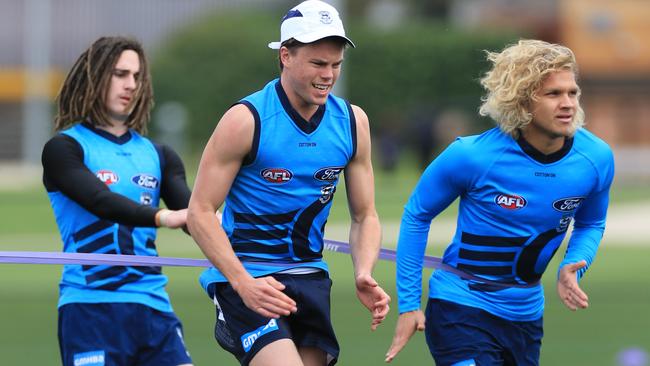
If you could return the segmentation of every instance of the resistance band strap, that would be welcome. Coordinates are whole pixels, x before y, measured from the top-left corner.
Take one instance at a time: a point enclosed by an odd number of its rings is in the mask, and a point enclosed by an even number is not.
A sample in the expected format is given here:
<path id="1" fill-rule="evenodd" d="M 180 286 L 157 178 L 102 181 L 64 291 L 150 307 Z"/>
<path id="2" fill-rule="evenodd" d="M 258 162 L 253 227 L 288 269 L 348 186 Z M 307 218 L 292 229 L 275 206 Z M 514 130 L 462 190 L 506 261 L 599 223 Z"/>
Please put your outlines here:
<path id="1" fill-rule="evenodd" d="M 0 263 L 13 264 L 54 264 L 61 265 L 72 264 L 83 265 L 136 266 L 165 266 L 188 267 L 211 267 L 211 263 L 206 259 L 181 258 L 110 254 L 80 253 L 48 252 L 16 251 L 0 251 Z M 537 286 L 539 282 L 529 284 L 507 283 L 489 280 L 465 272 L 446 264 L 438 257 L 424 256 L 423 263 L 424 267 L 441 269 L 455 274 L 464 279 L 478 282 L 484 284 L 505 287 L 527 288 Z M 325 238 L 324 243 L 324 249 L 334 252 L 351 253 L 350 244 Z M 397 254 L 395 250 L 380 248 L 379 259 L 395 262 Z"/>

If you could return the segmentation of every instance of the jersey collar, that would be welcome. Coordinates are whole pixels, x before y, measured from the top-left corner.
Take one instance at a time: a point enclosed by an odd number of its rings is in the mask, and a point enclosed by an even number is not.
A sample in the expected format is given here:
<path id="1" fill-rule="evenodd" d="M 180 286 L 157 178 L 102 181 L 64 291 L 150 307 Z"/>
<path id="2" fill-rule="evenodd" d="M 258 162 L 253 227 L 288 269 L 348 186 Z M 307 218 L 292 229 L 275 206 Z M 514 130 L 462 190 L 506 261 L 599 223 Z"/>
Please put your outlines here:
<path id="1" fill-rule="evenodd" d="M 540 163 L 544 164 L 548 164 L 556 162 L 560 160 L 569 153 L 572 147 L 574 139 L 573 137 L 569 137 L 565 138 L 564 143 L 561 149 L 553 153 L 547 155 L 541 152 L 534 147 L 520 134 L 519 138 L 517 140 L 518 144 L 524 152 L 532 158 Z"/>
<path id="2" fill-rule="evenodd" d="M 95 127 L 87 121 L 85 121 L 80 124 L 94 133 L 103 137 L 117 144 L 122 145 L 126 143 L 131 140 L 132 134 L 130 130 L 127 130 L 127 132 L 120 136 L 116 136 L 104 130 Z"/>
<path id="3" fill-rule="evenodd" d="M 309 121 L 306 121 L 291 105 L 287 95 L 283 89 L 279 79 L 278 79 L 275 86 L 276 92 L 284 109 L 299 129 L 300 128 L 304 133 L 309 134 L 316 130 L 322 119 L 325 112 L 325 105 L 320 105 Z"/>

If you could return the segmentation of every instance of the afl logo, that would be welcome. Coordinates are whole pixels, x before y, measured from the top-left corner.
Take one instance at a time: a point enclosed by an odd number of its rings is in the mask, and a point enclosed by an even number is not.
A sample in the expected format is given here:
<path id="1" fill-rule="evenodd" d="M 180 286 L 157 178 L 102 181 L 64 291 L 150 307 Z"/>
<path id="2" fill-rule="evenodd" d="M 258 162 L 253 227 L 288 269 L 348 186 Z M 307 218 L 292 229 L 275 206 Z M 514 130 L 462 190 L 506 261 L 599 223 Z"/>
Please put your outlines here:
<path id="1" fill-rule="evenodd" d="M 499 194 L 495 199 L 495 203 L 501 207 L 510 210 L 517 210 L 522 208 L 527 205 L 527 201 L 523 197 L 516 195 L 503 194 Z"/>
<path id="2" fill-rule="evenodd" d="M 263 179 L 271 183 L 276 183 L 276 184 L 289 182 L 292 179 L 293 175 L 289 170 L 281 168 L 268 168 L 261 171 L 261 175 Z"/>
<path id="3" fill-rule="evenodd" d="M 581 204 L 585 197 L 571 197 L 569 198 L 564 198 L 553 202 L 553 206 L 555 210 L 562 212 L 570 212 L 576 210 Z"/>
<path id="4" fill-rule="evenodd" d="M 157 178 L 153 176 L 146 174 L 139 174 L 132 177 L 132 182 L 138 186 L 145 188 L 152 189 L 156 189 L 158 186 L 159 182 Z"/>
<path id="5" fill-rule="evenodd" d="M 119 178 L 117 174 L 109 170 L 101 170 L 96 173 L 97 178 L 107 185 L 116 184 L 119 180 Z"/>
<path id="6" fill-rule="evenodd" d="M 313 177 L 318 180 L 321 181 L 334 181 L 338 179 L 340 173 L 343 169 L 343 167 L 327 167 L 319 170 L 315 173 Z"/>

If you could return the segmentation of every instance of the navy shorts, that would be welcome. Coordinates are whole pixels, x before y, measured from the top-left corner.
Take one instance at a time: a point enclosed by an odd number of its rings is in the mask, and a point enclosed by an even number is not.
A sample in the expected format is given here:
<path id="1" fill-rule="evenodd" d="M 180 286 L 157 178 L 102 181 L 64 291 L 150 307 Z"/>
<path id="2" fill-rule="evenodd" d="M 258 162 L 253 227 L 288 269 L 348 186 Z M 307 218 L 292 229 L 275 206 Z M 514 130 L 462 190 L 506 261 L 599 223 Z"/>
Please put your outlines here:
<path id="1" fill-rule="evenodd" d="M 101 366 L 106 365 L 131 366 L 176 366 L 182 364 L 192 363 L 189 353 L 185 349 L 181 324 L 173 312 L 162 312 L 141 304 L 131 303 L 70 303 L 59 308 L 58 335 L 63 366 Z"/>
<path id="2" fill-rule="evenodd" d="M 321 349 L 328 354 L 328 365 L 334 365 L 338 358 L 339 346 L 331 324 L 330 311 L 330 293 L 332 283 L 327 274 L 323 271 L 310 274 L 272 274 L 273 278 L 287 286 L 283 292 L 296 301 L 298 312 L 278 319 L 266 318 L 249 309 L 229 283 L 212 283 L 208 289 L 209 295 L 218 302 L 216 310 L 217 318 L 215 329 L 215 337 L 220 346 L 235 356 L 242 365 L 248 365 L 257 352 L 267 345 L 279 339 L 292 339 L 297 347 L 313 347 Z"/>
<path id="3" fill-rule="evenodd" d="M 527 366 L 537 366 L 539 362 L 541 343 L 543 335 L 543 319 L 524 322 L 506 320 L 480 309 L 437 299 L 429 299 L 426 310 L 426 341 L 437 366 L 494 366 L 498 365 Z"/>

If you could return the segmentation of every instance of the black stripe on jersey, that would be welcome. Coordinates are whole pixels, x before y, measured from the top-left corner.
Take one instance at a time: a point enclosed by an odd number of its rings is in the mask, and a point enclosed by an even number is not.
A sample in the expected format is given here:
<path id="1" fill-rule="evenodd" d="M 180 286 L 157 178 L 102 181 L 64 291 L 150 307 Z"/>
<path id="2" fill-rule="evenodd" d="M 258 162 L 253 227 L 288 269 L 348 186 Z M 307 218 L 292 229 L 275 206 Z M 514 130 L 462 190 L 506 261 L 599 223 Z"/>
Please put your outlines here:
<path id="1" fill-rule="evenodd" d="M 119 249 L 121 254 L 126 255 L 135 255 L 134 249 L 134 245 L 132 233 L 133 231 L 133 227 L 124 225 L 119 225 L 117 234 L 118 244 Z"/>
<path id="2" fill-rule="evenodd" d="M 545 248 L 548 243 L 556 237 L 565 233 L 563 231 L 559 232 L 555 229 L 551 229 L 538 235 L 521 253 L 516 265 L 516 272 L 519 277 L 527 283 L 531 283 L 539 280 L 548 264 L 548 261 L 543 270 L 539 273 L 535 272 L 536 265 L 539 258 L 540 254 Z M 549 257 L 549 261 L 554 256 L 559 246 L 558 246 Z"/>
<path id="3" fill-rule="evenodd" d="M 492 261 L 507 262 L 511 262 L 515 259 L 516 253 L 514 252 L 504 252 L 482 251 L 476 251 L 464 248 L 459 249 L 459 259 L 482 261 Z"/>
<path id="4" fill-rule="evenodd" d="M 234 213 L 234 222 L 238 224 L 263 225 L 273 225 L 290 223 L 294 218 L 297 210 L 290 212 L 281 214 L 259 215 L 244 213 Z"/>
<path id="5" fill-rule="evenodd" d="M 94 253 L 97 251 L 114 242 L 113 233 L 111 232 L 96 239 L 84 245 L 79 247 L 77 250 L 78 253 Z"/>
<path id="6" fill-rule="evenodd" d="M 251 149 L 247 155 L 244 158 L 242 165 L 246 166 L 251 164 L 255 161 L 257 154 L 259 146 L 261 125 L 261 120 L 258 112 L 254 106 L 250 102 L 246 101 L 241 101 L 240 103 L 246 106 L 251 112 L 254 118 L 254 132 L 252 144 Z"/>
<path id="7" fill-rule="evenodd" d="M 108 283 L 97 287 L 97 289 L 104 290 L 113 291 L 128 283 L 136 282 L 142 278 L 142 276 L 134 274 L 129 274 L 128 276 L 118 281 Z"/>
<path id="8" fill-rule="evenodd" d="M 468 286 L 470 290 L 476 291 L 489 292 L 494 292 L 503 290 L 508 288 L 507 286 L 503 286 L 495 285 L 480 283 L 470 283 Z M 516 281 L 510 281 L 504 282 L 500 281 L 499 282 L 505 284 L 503 285 L 512 284 L 516 284 Z"/>
<path id="9" fill-rule="evenodd" d="M 273 259 L 261 257 L 256 257 L 247 255 L 243 255 L 239 253 L 237 255 L 238 259 L 242 262 L 253 263 L 253 262 L 262 263 L 267 263 L 280 264 L 284 263 L 289 264 L 294 264 L 295 262 L 293 259 L 289 258 L 284 258 L 281 260 L 279 260 L 275 258 Z"/>
<path id="10" fill-rule="evenodd" d="M 288 254 L 289 249 L 287 244 L 272 245 L 253 243 L 255 242 L 246 242 L 242 243 L 232 243 L 233 250 L 237 253 L 248 253 L 271 254 Z"/>
<path id="11" fill-rule="evenodd" d="M 236 241 L 257 240 L 262 240 L 285 239 L 288 235 L 288 229 L 263 230 L 257 229 L 235 229 L 232 234 L 232 240 Z"/>
<path id="12" fill-rule="evenodd" d="M 87 284 L 91 284 L 94 282 L 107 279 L 113 277 L 123 274 L 127 271 L 127 267 L 121 266 L 112 266 L 102 270 L 101 270 L 92 274 L 85 276 L 86 282 Z"/>
<path id="13" fill-rule="evenodd" d="M 357 147 L 357 143 L 356 122 L 356 118 L 351 105 L 348 101 L 345 101 L 346 105 L 347 106 L 350 118 L 350 123 L 352 143 L 352 151 L 351 160 L 353 159 L 356 153 Z"/>
<path id="14" fill-rule="evenodd" d="M 89 225 L 84 227 L 75 233 L 73 235 L 73 241 L 77 242 L 81 241 L 95 234 L 112 226 L 113 222 L 106 220 L 99 220 Z"/>
<path id="15" fill-rule="evenodd" d="M 92 269 L 97 267 L 99 265 L 83 265 L 82 267 L 83 271 L 88 271 Z M 116 250 L 110 250 L 108 251 L 101 254 L 117 254 Z"/>
<path id="16" fill-rule="evenodd" d="M 487 236 L 477 235 L 465 232 L 462 233 L 461 241 L 466 244 L 482 246 L 503 247 L 519 247 L 526 243 L 530 237 L 509 237 Z"/>
<path id="17" fill-rule="evenodd" d="M 296 221 L 293 228 L 291 237 L 294 255 L 304 261 L 309 260 L 317 259 L 322 257 L 322 250 L 315 252 L 311 250 L 309 240 L 309 232 L 316 216 L 325 208 L 327 204 L 331 202 L 331 199 L 324 203 L 319 199 L 314 202 L 302 212 Z"/>
<path id="18" fill-rule="evenodd" d="M 498 276 L 511 275 L 513 270 L 511 265 L 505 266 L 486 266 L 474 265 L 459 263 L 457 267 L 462 270 L 476 275 L 491 275 Z"/>
<path id="19" fill-rule="evenodd" d="M 153 240 L 150 238 L 149 237 L 146 241 L 145 246 L 148 249 L 152 249 L 156 250 L 156 246 L 154 240 Z"/>
<path id="20" fill-rule="evenodd" d="M 160 266 L 133 266 L 135 267 L 131 267 L 138 271 L 144 273 L 142 274 L 157 275 L 163 274 Z"/>

